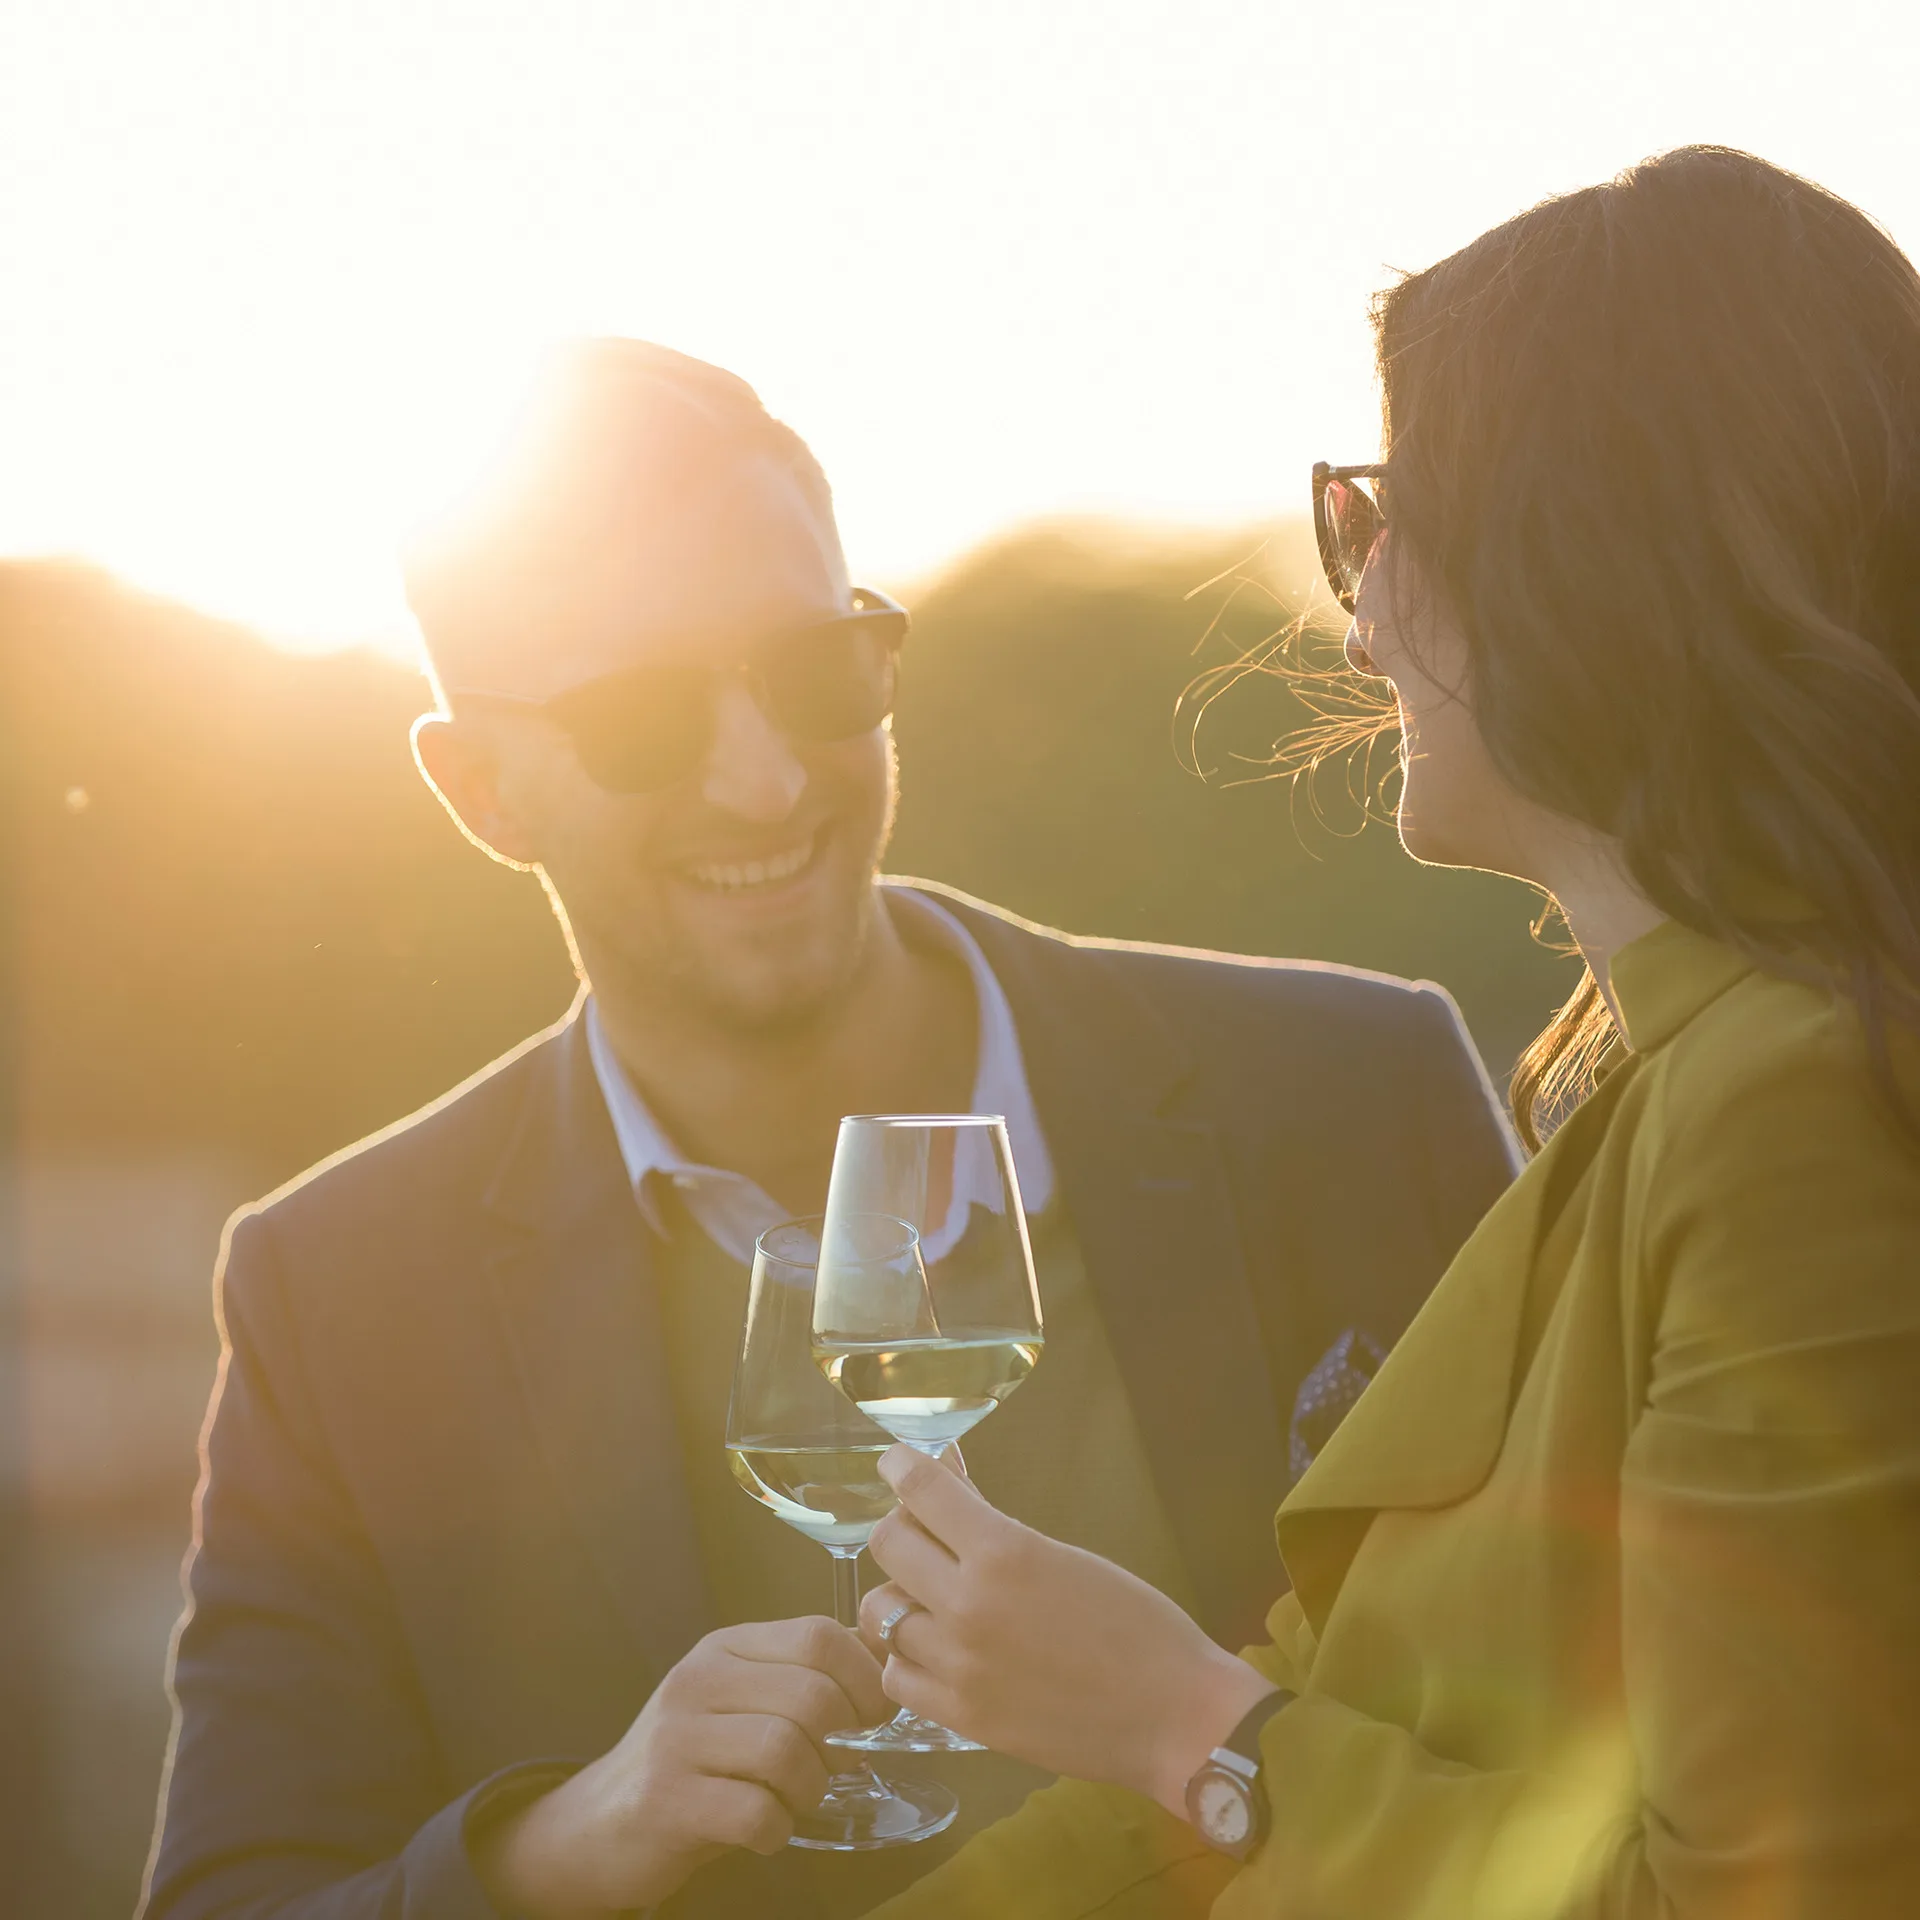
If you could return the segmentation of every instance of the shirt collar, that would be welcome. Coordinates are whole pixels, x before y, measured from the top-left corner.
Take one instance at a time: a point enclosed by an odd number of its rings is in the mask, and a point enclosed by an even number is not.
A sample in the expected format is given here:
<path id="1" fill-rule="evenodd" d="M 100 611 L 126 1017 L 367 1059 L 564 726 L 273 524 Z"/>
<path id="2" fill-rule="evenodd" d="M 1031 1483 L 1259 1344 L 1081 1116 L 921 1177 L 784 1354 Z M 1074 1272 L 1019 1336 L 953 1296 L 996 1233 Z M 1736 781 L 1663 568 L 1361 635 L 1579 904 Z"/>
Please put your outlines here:
<path id="1" fill-rule="evenodd" d="M 674 1185 L 700 1225 L 728 1252 L 747 1262 L 758 1234 L 786 1217 L 785 1210 L 753 1182 L 739 1173 L 690 1160 L 673 1142 L 644 1101 L 611 1045 L 591 995 L 584 1008 L 588 1049 L 628 1174 L 644 1216 L 656 1232 L 665 1231 L 653 1174 Z M 980 946 L 964 923 L 936 898 L 905 887 L 882 883 L 886 905 L 914 917 L 916 932 L 945 947 L 965 964 L 976 994 L 978 1055 L 971 1112 L 1004 1117 L 1026 1213 L 1040 1214 L 1053 1198 L 1054 1170 L 1028 1080 L 1010 1001 Z"/>
<path id="2" fill-rule="evenodd" d="M 975 989 L 978 1021 L 978 1057 L 971 1112 L 1003 1117 L 1026 1213 L 1042 1213 L 1051 1201 L 1054 1179 L 1051 1158 L 1032 1096 L 1011 1004 L 977 940 L 961 920 L 933 896 L 901 886 L 885 886 L 885 898 L 902 911 L 918 916 L 924 928 L 965 963 Z"/>
<path id="3" fill-rule="evenodd" d="M 687 1190 L 700 1180 L 731 1180 L 759 1195 L 759 1189 L 740 1177 L 689 1159 L 673 1144 L 639 1093 L 614 1050 L 599 1017 L 595 998 L 588 996 L 584 1013 L 589 1054 L 629 1177 L 644 1216 L 657 1233 L 665 1231 L 657 1196 L 648 1177 L 656 1174 Z M 777 1223 L 778 1212 L 767 1224 Z"/>
<path id="4" fill-rule="evenodd" d="M 1669 919 L 1620 949 L 1609 963 L 1609 981 L 1625 1027 L 1628 1046 L 1642 1055 L 1663 1045 L 1752 968 L 1752 962 L 1731 947 Z"/>

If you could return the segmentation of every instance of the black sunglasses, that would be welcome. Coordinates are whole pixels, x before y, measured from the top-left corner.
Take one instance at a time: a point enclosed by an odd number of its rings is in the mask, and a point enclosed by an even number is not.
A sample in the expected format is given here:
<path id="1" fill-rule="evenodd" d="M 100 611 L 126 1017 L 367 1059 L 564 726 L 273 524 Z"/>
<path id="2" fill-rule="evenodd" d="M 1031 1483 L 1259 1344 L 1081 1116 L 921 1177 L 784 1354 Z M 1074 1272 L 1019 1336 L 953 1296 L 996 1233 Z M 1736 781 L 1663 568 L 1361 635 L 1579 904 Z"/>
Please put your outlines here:
<path id="1" fill-rule="evenodd" d="M 1351 615 L 1365 565 L 1387 523 L 1381 484 L 1388 470 L 1384 465 L 1339 466 L 1317 461 L 1312 470 L 1313 521 L 1325 575 L 1339 604 Z"/>
<path id="2" fill-rule="evenodd" d="M 732 668 L 667 662 L 640 666 L 592 681 L 542 703 L 453 688 L 451 697 L 542 714 L 568 732 L 588 777 L 612 793 L 645 794 L 663 791 L 697 771 L 712 747 L 721 681 L 740 675 L 769 721 L 794 739 L 824 744 L 854 738 L 879 726 L 893 710 L 898 652 L 908 632 L 909 616 L 897 603 L 872 589 L 856 588 L 851 614 L 766 637 Z"/>

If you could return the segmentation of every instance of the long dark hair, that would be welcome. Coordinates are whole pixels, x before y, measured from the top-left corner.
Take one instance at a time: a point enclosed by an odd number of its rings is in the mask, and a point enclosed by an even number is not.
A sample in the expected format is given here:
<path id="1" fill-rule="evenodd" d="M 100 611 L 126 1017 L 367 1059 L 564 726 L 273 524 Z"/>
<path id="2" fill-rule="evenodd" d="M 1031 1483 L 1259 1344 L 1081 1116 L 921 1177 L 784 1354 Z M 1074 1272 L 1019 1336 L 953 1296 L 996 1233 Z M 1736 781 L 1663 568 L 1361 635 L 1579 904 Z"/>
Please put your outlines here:
<path id="1" fill-rule="evenodd" d="M 1476 722 L 1496 766 L 1520 793 L 1619 839 L 1633 880 L 1666 915 L 1739 949 L 1765 970 L 1837 989 L 1858 1006 L 1877 1076 L 1898 1104 L 1887 1045 L 1889 1023 L 1920 1024 L 1920 276 L 1888 236 L 1850 203 L 1749 155 L 1694 146 L 1531 209 L 1378 297 L 1374 308 L 1386 419 L 1388 544 L 1434 588 L 1465 635 Z M 1585 1086 L 1614 1036 L 1590 973 L 1516 1067 L 1512 1102 L 1529 1141 Z"/>

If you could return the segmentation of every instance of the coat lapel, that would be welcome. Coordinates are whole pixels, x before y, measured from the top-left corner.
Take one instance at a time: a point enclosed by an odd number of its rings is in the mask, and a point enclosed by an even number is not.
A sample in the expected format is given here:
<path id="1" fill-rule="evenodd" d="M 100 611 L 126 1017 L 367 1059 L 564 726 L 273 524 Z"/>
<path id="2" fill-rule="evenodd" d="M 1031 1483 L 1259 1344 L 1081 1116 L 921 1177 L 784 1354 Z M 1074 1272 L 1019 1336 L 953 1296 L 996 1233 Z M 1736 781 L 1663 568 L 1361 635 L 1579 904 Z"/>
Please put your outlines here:
<path id="1" fill-rule="evenodd" d="M 1323 1621 L 1373 1513 L 1383 1510 L 1433 1508 L 1464 1501 L 1486 1481 L 1504 1445 L 1517 1379 L 1519 1340 L 1542 1239 L 1591 1157 L 1595 1141 L 1632 1070 L 1630 1061 L 1567 1122 L 1482 1220 L 1381 1368 L 1282 1506 L 1275 1523 L 1279 1547 L 1303 1607 L 1316 1626 Z"/>
<path id="2" fill-rule="evenodd" d="M 613 1606 L 658 1678 L 713 1624 L 685 1482 L 651 1266 L 651 1249 L 596 1082 L 577 1005 L 548 1056 L 549 1072 L 530 1087 L 520 1121 L 485 1201 L 500 1234 L 489 1263 L 495 1298 L 515 1359 L 529 1422 Z"/>
<path id="3" fill-rule="evenodd" d="M 1269 1512 L 1287 1486 L 1284 1419 L 1276 1402 L 1219 1139 L 1204 1117 L 1180 1113 L 1178 1095 L 1191 1076 L 1191 1061 L 1175 1034 L 1139 993 L 1084 954 L 944 893 L 943 903 L 964 914 L 1007 993 L 1057 1177 L 1154 1472 L 1156 1485 L 1200 1602 L 1203 1624 L 1230 1644 L 1253 1638 L 1278 1584 L 1271 1539 L 1262 1526 L 1246 1524 L 1249 1494 Z"/>

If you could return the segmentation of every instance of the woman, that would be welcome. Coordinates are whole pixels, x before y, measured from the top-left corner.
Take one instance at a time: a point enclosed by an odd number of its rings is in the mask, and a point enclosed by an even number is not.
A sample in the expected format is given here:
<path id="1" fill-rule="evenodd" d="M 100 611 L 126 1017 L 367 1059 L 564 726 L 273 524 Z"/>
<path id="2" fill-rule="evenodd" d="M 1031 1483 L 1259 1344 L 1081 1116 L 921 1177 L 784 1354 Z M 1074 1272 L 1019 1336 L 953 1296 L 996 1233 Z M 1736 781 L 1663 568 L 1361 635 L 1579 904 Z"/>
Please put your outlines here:
<path id="1" fill-rule="evenodd" d="M 998 1515 L 966 1482 L 898 1449 L 886 1462 L 904 1503 L 873 1540 L 886 1575 L 863 1615 L 895 1699 L 1074 1779 L 1048 1790 L 885 1911 L 889 1916 L 1214 1913 L 1347 1920 L 1653 1915 L 1758 1920 L 1920 1914 L 1920 278 L 1887 237 L 1849 204 L 1743 154 L 1689 148 L 1525 213 L 1382 297 L 1376 312 L 1386 431 L 1377 510 L 1346 471 L 1315 475 L 1329 575 L 1353 613 L 1349 663 L 1390 684 L 1402 737 L 1401 837 L 1416 859 L 1517 874 L 1552 894 L 1587 959 L 1587 979 L 1515 1075 L 1519 1120 L 1535 1138 L 1581 1094 L 1279 1512 L 1278 1543 L 1294 1588 L 1270 1614 L 1271 1644 L 1235 1658 L 1153 1591 Z"/>

